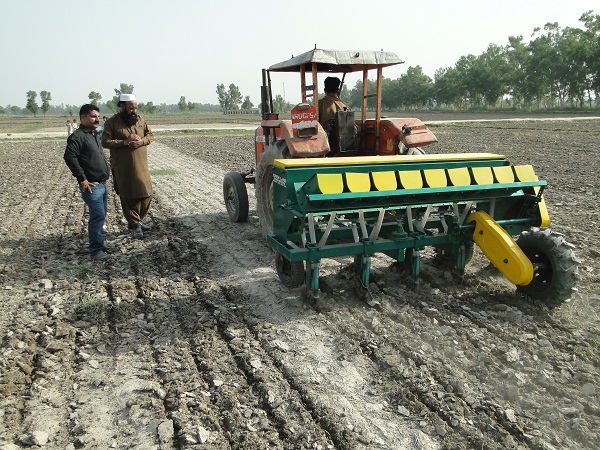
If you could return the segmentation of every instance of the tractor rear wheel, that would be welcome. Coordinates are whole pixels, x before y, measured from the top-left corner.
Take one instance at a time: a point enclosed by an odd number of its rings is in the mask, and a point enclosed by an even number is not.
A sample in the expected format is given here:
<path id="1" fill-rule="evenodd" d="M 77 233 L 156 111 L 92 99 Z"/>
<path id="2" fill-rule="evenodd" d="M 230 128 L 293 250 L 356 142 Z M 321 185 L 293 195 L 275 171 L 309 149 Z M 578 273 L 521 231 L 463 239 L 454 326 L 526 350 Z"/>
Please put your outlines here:
<path id="1" fill-rule="evenodd" d="M 280 280 L 283 285 L 289 288 L 294 288 L 304 285 L 305 277 L 304 261 L 288 261 L 282 254 L 278 253 L 276 255 L 276 270 Z"/>
<path id="2" fill-rule="evenodd" d="M 573 251 L 573 246 L 566 241 L 563 236 L 548 229 L 543 230 L 535 228 L 530 230 L 523 232 L 517 240 L 519 246 L 532 263 L 534 268 L 534 275 L 532 281 L 527 286 L 517 286 L 517 291 L 533 298 L 541 300 L 550 308 L 559 306 L 566 300 L 570 299 L 572 292 L 579 277 L 578 268 L 579 261 Z"/>
<path id="3" fill-rule="evenodd" d="M 289 158 L 289 151 L 284 141 L 279 141 L 274 145 L 267 147 L 260 160 L 257 166 L 256 175 L 255 191 L 257 203 L 257 211 L 263 235 L 265 237 L 273 234 L 273 161 L 276 159 L 282 159 Z"/>
<path id="4" fill-rule="evenodd" d="M 247 191 L 243 176 L 238 172 L 230 172 L 225 175 L 223 183 L 223 192 L 225 205 L 231 221 L 236 222 L 243 222 L 247 220 L 249 209 L 249 203 Z"/>

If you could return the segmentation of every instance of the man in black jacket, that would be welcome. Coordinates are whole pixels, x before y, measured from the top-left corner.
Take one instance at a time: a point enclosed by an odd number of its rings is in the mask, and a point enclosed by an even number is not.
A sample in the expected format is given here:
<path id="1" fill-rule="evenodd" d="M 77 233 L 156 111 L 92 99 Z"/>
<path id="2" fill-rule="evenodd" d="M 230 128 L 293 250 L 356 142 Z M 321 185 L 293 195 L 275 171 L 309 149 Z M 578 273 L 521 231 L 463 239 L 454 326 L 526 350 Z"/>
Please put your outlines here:
<path id="1" fill-rule="evenodd" d="M 65 162 L 78 182 L 81 195 L 89 210 L 88 234 L 89 242 L 89 250 L 92 260 L 102 261 L 109 258 L 104 242 L 103 227 L 106 216 L 107 206 L 107 195 L 106 182 L 109 178 L 110 170 L 109 165 L 102 148 L 100 139 L 96 133 L 100 123 L 99 108 L 91 104 L 84 104 L 80 110 L 80 126 L 68 138 L 64 156 Z"/>

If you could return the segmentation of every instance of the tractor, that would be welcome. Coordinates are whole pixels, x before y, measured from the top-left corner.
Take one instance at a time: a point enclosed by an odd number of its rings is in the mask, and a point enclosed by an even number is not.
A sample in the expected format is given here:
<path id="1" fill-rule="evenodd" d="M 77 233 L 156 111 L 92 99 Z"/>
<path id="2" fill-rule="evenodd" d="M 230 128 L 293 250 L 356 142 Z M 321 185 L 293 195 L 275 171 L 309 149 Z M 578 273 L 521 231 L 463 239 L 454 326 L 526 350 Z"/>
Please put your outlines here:
<path id="1" fill-rule="evenodd" d="M 437 142 L 437 138 L 421 120 L 414 118 L 390 118 L 381 116 L 382 68 L 404 63 L 397 55 L 388 51 L 341 51 L 316 48 L 262 70 L 261 96 L 263 112 L 261 124 L 255 131 L 256 167 L 248 172 L 230 172 L 224 176 L 223 191 L 228 215 L 233 222 L 245 222 L 250 211 L 246 183 L 254 183 L 259 222 L 267 244 L 274 250 L 276 271 L 282 284 L 291 288 L 305 285 L 312 296 L 319 296 L 319 265 L 323 258 L 353 256 L 357 275 L 362 285 L 368 288 L 372 256 L 380 252 L 403 265 L 415 280 L 419 278 L 421 253 L 427 247 L 433 247 L 436 256 L 446 262 L 455 274 L 462 276 L 477 244 L 489 261 L 523 294 L 542 301 L 550 308 L 558 306 L 571 297 L 578 279 L 578 260 L 564 236 L 547 228 L 550 222 L 543 195 L 546 181 L 538 179 L 532 166 L 511 164 L 504 155 L 484 153 L 426 154 L 423 147 Z M 342 86 L 347 73 L 362 72 L 363 88 L 360 116 L 351 110 L 337 111 L 333 126 L 326 131 L 318 117 L 319 75 L 341 74 Z M 282 119 L 273 109 L 271 73 L 291 72 L 300 74 L 301 102 L 292 108 L 289 119 Z M 376 72 L 376 92 L 368 92 L 368 74 Z M 367 118 L 367 102 L 376 104 Z"/>

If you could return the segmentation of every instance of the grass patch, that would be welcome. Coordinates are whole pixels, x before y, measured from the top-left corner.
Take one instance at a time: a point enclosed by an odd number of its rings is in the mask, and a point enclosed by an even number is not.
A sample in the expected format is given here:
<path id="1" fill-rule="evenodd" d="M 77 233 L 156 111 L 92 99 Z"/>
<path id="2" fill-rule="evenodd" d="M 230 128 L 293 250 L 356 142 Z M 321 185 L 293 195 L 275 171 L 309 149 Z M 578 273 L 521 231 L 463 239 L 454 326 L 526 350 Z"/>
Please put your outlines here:
<path id="1" fill-rule="evenodd" d="M 155 170 L 150 170 L 150 174 L 155 176 L 166 175 L 174 175 L 178 174 L 178 171 L 174 169 L 153 169 Z"/>
<path id="2" fill-rule="evenodd" d="M 593 362 L 597 360 L 598 355 L 600 351 L 600 336 L 594 336 L 587 342 L 579 344 L 574 347 L 573 352 L 576 355 L 580 358 L 587 361 Z"/>
<path id="3" fill-rule="evenodd" d="M 26 133 L 36 132 L 37 131 L 45 127 L 45 124 L 41 122 L 32 122 L 34 123 L 24 124 L 23 126 L 19 132 Z"/>
<path id="4" fill-rule="evenodd" d="M 126 312 L 131 309 L 126 305 L 122 303 L 116 304 L 112 302 L 107 298 L 96 298 L 88 296 L 83 296 L 76 304 L 73 312 L 76 320 L 80 320 L 98 325 L 110 322 L 119 322 L 126 319 Z"/>
<path id="5" fill-rule="evenodd" d="M 79 300 L 75 307 L 74 313 L 77 319 L 92 323 L 98 324 L 106 321 L 109 307 L 106 299 L 94 298 L 86 296 Z"/>
<path id="6" fill-rule="evenodd" d="M 92 263 L 85 263 L 76 269 L 73 274 L 74 277 L 79 280 L 89 279 L 93 273 L 93 268 L 94 268 Z"/>

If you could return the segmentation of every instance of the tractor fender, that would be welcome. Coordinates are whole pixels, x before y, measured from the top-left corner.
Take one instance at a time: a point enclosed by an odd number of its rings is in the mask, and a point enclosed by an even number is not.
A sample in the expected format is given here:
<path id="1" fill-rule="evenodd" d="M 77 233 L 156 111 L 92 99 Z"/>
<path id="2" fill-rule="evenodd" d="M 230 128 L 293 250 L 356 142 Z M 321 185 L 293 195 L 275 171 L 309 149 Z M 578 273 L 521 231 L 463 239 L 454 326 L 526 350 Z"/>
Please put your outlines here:
<path id="1" fill-rule="evenodd" d="M 326 133 L 320 123 L 317 123 L 315 128 L 316 134 L 305 137 L 300 137 L 295 134 L 291 121 L 287 120 L 282 120 L 280 126 L 280 139 L 285 140 L 292 158 L 307 158 L 325 156 L 330 150 L 329 141 Z"/>
<path id="2" fill-rule="evenodd" d="M 403 146 L 409 149 L 419 147 L 423 147 L 437 142 L 437 138 L 434 134 L 421 120 L 414 118 L 382 118 L 380 122 L 380 134 L 378 148 L 375 149 L 376 143 L 375 135 L 376 127 L 376 119 L 371 119 L 365 120 L 364 126 L 360 120 L 356 121 L 358 132 L 358 141 L 357 148 L 361 148 L 374 149 L 376 154 L 383 155 L 388 155 L 401 154 L 400 147 Z"/>

